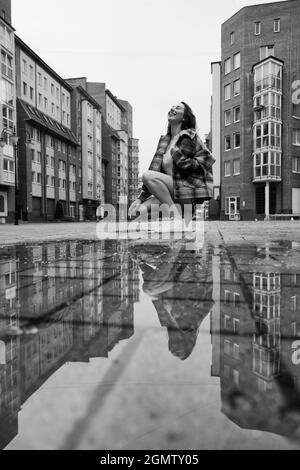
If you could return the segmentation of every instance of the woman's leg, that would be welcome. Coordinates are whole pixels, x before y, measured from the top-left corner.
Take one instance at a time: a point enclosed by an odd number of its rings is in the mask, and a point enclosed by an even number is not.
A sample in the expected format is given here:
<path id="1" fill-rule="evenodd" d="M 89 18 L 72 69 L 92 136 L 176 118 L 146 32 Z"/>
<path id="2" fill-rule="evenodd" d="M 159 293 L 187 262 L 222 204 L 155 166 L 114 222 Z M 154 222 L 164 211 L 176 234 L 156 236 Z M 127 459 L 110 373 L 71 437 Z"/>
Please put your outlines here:
<path id="1" fill-rule="evenodd" d="M 147 171 L 143 176 L 143 182 L 148 189 L 158 201 L 160 205 L 161 204 L 165 204 L 169 207 L 174 207 L 174 214 L 176 218 L 181 218 L 181 216 L 175 205 L 173 198 L 174 198 L 174 187 L 173 178 L 170 176 L 159 172 L 151 171 Z M 151 202 L 148 204 L 151 205 Z M 152 205 L 154 204 L 152 201 Z"/>

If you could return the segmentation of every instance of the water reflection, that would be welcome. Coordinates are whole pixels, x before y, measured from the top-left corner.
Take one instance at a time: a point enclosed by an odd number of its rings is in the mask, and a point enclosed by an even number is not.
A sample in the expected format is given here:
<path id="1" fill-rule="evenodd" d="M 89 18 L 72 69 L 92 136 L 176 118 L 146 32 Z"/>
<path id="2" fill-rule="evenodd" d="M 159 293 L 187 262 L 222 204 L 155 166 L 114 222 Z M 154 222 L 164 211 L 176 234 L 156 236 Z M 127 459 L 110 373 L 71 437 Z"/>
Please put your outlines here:
<path id="1" fill-rule="evenodd" d="M 298 317 L 300 286 L 300 273 L 289 267 L 289 261 L 298 256 L 297 247 L 278 244 L 276 248 L 234 247 L 227 251 L 222 248 L 205 246 L 199 251 L 190 251 L 180 242 L 164 245 L 136 245 L 130 248 L 127 242 L 102 241 L 97 243 L 79 242 L 67 242 L 0 249 L 0 447 L 5 448 L 18 433 L 18 413 L 30 397 L 60 368 L 67 362 L 89 362 L 91 358 L 108 358 L 115 345 L 134 336 L 134 304 L 144 307 L 140 300 L 141 291 L 151 300 L 154 314 L 158 316 L 161 327 L 167 331 L 169 352 L 177 359 L 188 362 L 188 358 L 195 353 L 203 321 L 211 314 L 212 365 L 211 374 L 219 378 L 223 413 L 239 427 L 271 432 L 291 437 L 298 437 L 300 432 L 300 326 Z"/>
<path id="2" fill-rule="evenodd" d="M 300 336 L 298 312 L 300 288 L 300 274 L 296 272 L 288 272 L 288 257 L 280 264 L 274 263 L 279 251 L 274 251 L 275 257 L 270 256 L 270 249 L 263 250 L 253 247 L 247 254 L 242 256 L 240 251 L 232 249 L 229 260 L 220 258 L 220 310 L 219 321 L 220 341 L 215 341 L 214 356 L 218 364 L 218 372 L 221 382 L 222 411 L 234 422 L 243 428 L 265 431 L 298 438 L 300 429 L 300 397 L 299 393 L 300 379 L 299 368 L 300 364 L 296 350 L 300 344 L 296 341 Z"/>
<path id="3" fill-rule="evenodd" d="M 213 286 L 211 264 L 207 250 L 203 249 L 200 253 L 186 250 L 181 242 L 167 247 L 156 256 L 148 250 L 138 250 L 137 255 L 140 261 L 139 265 L 143 275 L 143 291 L 150 296 L 159 318 L 161 326 L 167 328 L 169 350 L 175 356 L 183 360 L 187 359 L 191 354 L 195 346 L 199 332 L 200 325 L 204 319 L 211 311 L 213 303 L 212 296 Z"/>

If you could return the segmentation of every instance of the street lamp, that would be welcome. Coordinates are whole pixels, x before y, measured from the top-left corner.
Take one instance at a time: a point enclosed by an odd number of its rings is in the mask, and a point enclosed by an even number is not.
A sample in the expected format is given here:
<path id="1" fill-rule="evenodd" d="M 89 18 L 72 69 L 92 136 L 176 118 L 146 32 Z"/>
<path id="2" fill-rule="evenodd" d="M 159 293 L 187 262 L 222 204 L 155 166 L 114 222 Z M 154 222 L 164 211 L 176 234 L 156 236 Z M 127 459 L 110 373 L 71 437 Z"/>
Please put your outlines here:
<path id="1" fill-rule="evenodd" d="M 11 131 L 5 128 L 4 128 L 1 134 L 0 141 L 0 148 L 4 148 L 7 144 L 6 139 L 5 141 L 5 136 L 10 136 L 11 138 L 11 142 L 13 146 L 14 150 L 14 154 L 15 176 L 15 220 L 14 225 L 17 226 L 19 225 L 18 214 L 17 196 L 18 194 L 18 186 L 17 163 L 17 148 L 19 140 L 19 136 L 17 136 L 15 127 L 12 132 Z M 27 136 L 27 140 L 25 144 L 32 145 L 32 140 L 28 131 L 26 131 Z"/>

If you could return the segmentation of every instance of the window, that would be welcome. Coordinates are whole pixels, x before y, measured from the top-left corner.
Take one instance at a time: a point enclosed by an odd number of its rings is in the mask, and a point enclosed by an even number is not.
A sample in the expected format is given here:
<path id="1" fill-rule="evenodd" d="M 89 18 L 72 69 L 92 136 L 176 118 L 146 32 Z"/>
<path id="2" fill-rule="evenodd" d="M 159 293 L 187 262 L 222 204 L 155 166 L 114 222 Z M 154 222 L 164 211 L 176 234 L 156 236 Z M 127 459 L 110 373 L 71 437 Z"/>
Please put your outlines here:
<path id="1" fill-rule="evenodd" d="M 225 151 L 227 151 L 231 150 L 231 137 L 229 136 L 225 136 Z"/>
<path id="2" fill-rule="evenodd" d="M 235 41 L 235 34 L 236 33 L 232 32 L 230 34 L 230 44 L 233 45 Z"/>
<path id="3" fill-rule="evenodd" d="M 52 82 L 51 87 L 51 95 L 54 96 L 55 90 L 54 84 Z"/>
<path id="4" fill-rule="evenodd" d="M 47 79 L 48 78 L 44 77 L 44 88 L 45 92 L 47 89 L 47 85 L 48 81 L 47 83 Z"/>
<path id="5" fill-rule="evenodd" d="M 48 107 L 48 100 L 45 96 L 44 101 L 44 107 L 46 111 Z"/>
<path id="6" fill-rule="evenodd" d="M 275 147 L 281 150 L 281 125 L 273 122 L 268 122 L 263 124 L 255 125 L 254 129 L 255 135 L 255 149 L 260 149 L 266 147 Z M 300 129 L 299 131 L 299 146 L 300 144 Z"/>
<path id="7" fill-rule="evenodd" d="M 230 355 L 231 353 L 231 344 L 229 340 L 224 340 L 224 352 L 226 355 Z"/>
<path id="8" fill-rule="evenodd" d="M 13 79 L 13 61 L 12 57 L 2 50 L 1 53 L 1 63 L 2 73 L 6 76 L 11 80 Z"/>
<path id="9" fill-rule="evenodd" d="M 38 74 L 38 84 L 41 88 L 42 84 L 42 76 L 40 72 Z"/>
<path id="10" fill-rule="evenodd" d="M 51 187 L 54 187 L 55 185 L 55 177 L 51 176 Z"/>
<path id="11" fill-rule="evenodd" d="M 37 153 L 37 163 L 41 164 L 41 153 L 39 150 Z"/>
<path id="12" fill-rule="evenodd" d="M 26 76 L 27 72 L 27 62 L 24 58 L 22 62 L 23 64 L 23 72 Z"/>
<path id="13" fill-rule="evenodd" d="M 236 122 L 240 122 L 240 106 L 236 107 L 235 107 L 233 111 L 234 119 L 235 124 Z"/>
<path id="14" fill-rule="evenodd" d="M 55 166 L 55 161 L 54 157 L 51 157 L 51 168 L 53 169 Z"/>
<path id="15" fill-rule="evenodd" d="M 274 22 L 274 33 L 279 33 L 281 28 L 281 20 L 279 19 L 275 19 Z"/>
<path id="16" fill-rule="evenodd" d="M 271 56 L 274 56 L 275 54 L 275 50 L 274 45 L 267 45 L 269 46 L 264 46 L 260 47 L 260 60 L 263 60 Z"/>
<path id="17" fill-rule="evenodd" d="M 226 197 L 225 200 L 225 215 L 235 214 L 239 214 L 240 212 L 240 197 L 234 196 L 230 197 Z"/>
<path id="18" fill-rule="evenodd" d="M 225 126 L 227 126 L 231 124 L 231 110 L 227 110 L 226 112 L 225 110 Z"/>
<path id="19" fill-rule="evenodd" d="M 32 80 L 34 77 L 34 68 L 31 64 L 30 66 L 30 79 Z"/>
<path id="20" fill-rule="evenodd" d="M 224 176 L 227 177 L 231 176 L 231 162 L 229 161 L 230 162 L 225 162 L 224 167 Z"/>
<path id="21" fill-rule="evenodd" d="M 294 128 L 292 136 L 292 141 L 293 145 L 295 145 L 300 146 L 300 129 L 298 130 L 299 129 L 295 130 Z"/>
<path id="22" fill-rule="evenodd" d="M 240 159 L 236 159 L 234 160 L 233 161 L 233 173 L 236 177 L 236 175 L 240 175 Z"/>
<path id="23" fill-rule="evenodd" d="M 279 152 L 269 151 L 264 151 L 266 152 L 256 153 L 254 161 L 254 179 L 265 179 L 266 177 L 274 179 L 278 179 L 281 178 L 281 155 Z"/>
<path id="24" fill-rule="evenodd" d="M 254 29 L 254 34 L 256 35 L 260 35 L 261 33 L 261 22 L 255 22 Z"/>
<path id="25" fill-rule="evenodd" d="M 23 82 L 23 95 L 26 96 L 27 96 L 27 83 Z"/>
<path id="26" fill-rule="evenodd" d="M 233 92 L 234 96 L 236 96 L 240 95 L 240 79 L 239 79 L 235 81 L 234 80 L 233 87 Z"/>
<path id="27" fill-rule="evenodd" d="M 239 351 L 240 351 L 239 345 L 238 344 L 234 344 L 233 347 L 233 355 L 234 359 L 239 360 L 240 355 Z"/>
<path id="28" fill-rule="evenodd" d="M 293 157 L 292 160 L 292 169 L 293 173 L 300 173 L 300 157 Z"/>
<path id="29" fill-rule="evenodd" d="M 42 96 L 39 92 L 38 97 L 38 103 L 40 107 L 42 104 Z"/>
<path id="30" fill-rule="evenodd" d="M 13 130 L 14 126 L 14 110 L 3 104 L 2 107 L 2 120 L 3 126 L 4 128 Z"/>
<path id="31" fill-rule="evenodd" d="M 33 100 L 34 98 L 34 90 L 31 86 L 30 88 L 30 99 Z"/>
<path id="32" fill-rule="evenodd" d="M 225 75 L 229 74 L 231 71 L 231 58 L 227 58 L 229 59 L 225 60 L 225 64 L 224 62 L 225 68 Z"/>
<path id="33" fill-rule="evenodd" d="M 225 101 L 226 101 L 230 100 L 231 96 L 231 84 L 229 84 L 225 86 L 224 89 Z"/>
<path id="34" fill-rule="evenodd" d="M 242 54 L 238 53 L 234 55 L 233 60 L 233 67 L 235 71 L 237 69 L 240 68 L 241 62 L 241 55 Z"/>
<path id="35" fill-rule="evenodd" d="M 235 148 L 240 148 L 240 133 L 235 133 L 234 136 L 234 148 L 237 149 Z"/>
<path id="36" fill-rule="evenodd" d="M 41 173 L 37 173 L 37 183 L 40 184 L 42 183 L 42 174 Z"/>

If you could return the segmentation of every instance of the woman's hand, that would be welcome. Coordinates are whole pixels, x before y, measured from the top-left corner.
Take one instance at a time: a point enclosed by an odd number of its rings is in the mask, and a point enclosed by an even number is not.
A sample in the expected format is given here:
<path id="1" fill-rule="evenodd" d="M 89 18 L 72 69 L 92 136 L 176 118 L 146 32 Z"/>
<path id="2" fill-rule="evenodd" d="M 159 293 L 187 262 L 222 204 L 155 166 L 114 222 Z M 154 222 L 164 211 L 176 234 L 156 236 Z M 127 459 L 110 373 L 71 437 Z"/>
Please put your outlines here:
<path id="1" fill-rule="evenodd" d="M 130 218 L 135 217 L 139 211 L 139 210 L 141 207 L 141 201 L 138 199 L 134 201 L 130 207 L 129 210 L 128 214 Z"/>

